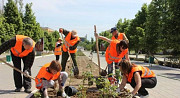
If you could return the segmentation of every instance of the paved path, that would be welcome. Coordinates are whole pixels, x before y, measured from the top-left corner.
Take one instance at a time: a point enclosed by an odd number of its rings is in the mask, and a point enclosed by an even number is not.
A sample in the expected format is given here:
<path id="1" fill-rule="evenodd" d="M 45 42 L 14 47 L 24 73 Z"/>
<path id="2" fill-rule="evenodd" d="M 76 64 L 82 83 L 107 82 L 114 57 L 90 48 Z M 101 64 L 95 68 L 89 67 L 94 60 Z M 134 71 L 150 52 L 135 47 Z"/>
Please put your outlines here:
<path id="1" fill-rule="evenodd" d="M 158 82 L 156 87 L 152 89 L 148 89 L 148 90 L 150 94 L 150 98 L 180 98 L 180 92 L 179 94 L 180 88 L 180 70 L 178 69 L 170 68 L 157 65 L 153 65 L 150 69 L 154 70 L 157 76 Z M 0 78 L 0 98 L 24 98 L 29 94 L 24 93 L 23 90 L 20 92 L 13 92 L 14 88 L 15 90 L 14 83 L 12 73 L 13 73 L 12 68 L 9 67 L 4 64 L 1 64 L 0 62 L 0 73 L 1 71 Z M 35 61 L 32 68 L 32 75 L 34 78 L 37 74 L 42 65 L 43 65 L 46 63 L 50 62 L 55 59 L 55 57 L 54 55 L 50 55 L 48 56 L 36 57 Z M 100 55 L 101 62 L 102 68 L 105 68 L 107 64 L 106 63 L 104 56 Z M 139 65 L 148 66 L 148 63 L 133 61 L 131 61 Z M 97 55 L 95 54 L 93 54 L 93 62 L 97 63 Z M 32 90 L 36 89 L 35 88 L 35 82 L 32 82 Z M 84 51 L 85 55 L 89 56 L 90 53 L 86 51 Z M 132 89 L 128 84 L 127 86 L 131 91 Z"/>
<path id="2" fill-rule="evenodd" d="M 157 80 L 158 82 L 155 88 L 151 89 L 146 89 L 149 91 L 150 97 L 148 98 L 180 98 L 180 69 L 171 68 L 158 65 L 153 64 L 152 68 L 151 66 L 150 68 L 148 63 L 146 63 L 138 61 L 130 61 L 139 65 L 146 66 L 153 70 L 156 74 L 157 76 Z M 100 62 L 101 68 L 105 69 L 104 68 L 106 67 L 107 63 L 106 63 L 104 55 L 101 55 L 100 53 Z M 93 57 L 92 59 L 94 63 L 95 61 L 96 65 L 98 61 L 97 60 L 97 54 L 95 53 L 93 53 Z M 89 57 L 90 56 L 90 52 L 88 51 L 83 51 L 85 55 Z M 131 87 L 128 83 L 127 87 L 131 90 L 133 89 Z M 132 56 L 134 55 L 129 55 Z"/>
<path id="3" fill-rule="evenodd" d="M 21 92 L 13 92 L 15 88 L 14 83 L 13 76 L 13 72 L 12 68 L 11 68 L 8 66 L 4 64 L 0 63 L 0 74 L 1 72 L 0 77 L 0 98 L 24 98 L 29 94 L 25 93 L 24 92 L 24 87 Z M 51 60 L 55 60 L 55 56 L 53 55 L 50 55 L 46 56 L 42 56 L 36 57 L 36 58 L 32 67 L 32 75 L 34 78 L 37 74 L 42 65 L 46 64 L 47 63 L 53 61 Z M 36 89 L 35 88 L 35 83 L 32 79 L 32 90 Z"/>

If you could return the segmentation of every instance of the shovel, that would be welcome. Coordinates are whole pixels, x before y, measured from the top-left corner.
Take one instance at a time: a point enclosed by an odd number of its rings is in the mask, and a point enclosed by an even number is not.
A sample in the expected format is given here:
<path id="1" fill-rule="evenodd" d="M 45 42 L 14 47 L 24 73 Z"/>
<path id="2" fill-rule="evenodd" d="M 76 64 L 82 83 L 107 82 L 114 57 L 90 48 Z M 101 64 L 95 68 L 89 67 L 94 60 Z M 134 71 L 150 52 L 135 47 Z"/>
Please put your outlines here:
<path id="1" fill-rule="evenodd" d="M 99 75 L 101 72 L 100 64 L 99 51 L 98 42 L 98 38 L 96 36 L 96 45 L 97 55 L 98 61 L 99 71 Z M 96 25 L 94 25 L 94 33 L 96 33 Z"/>
<path id="2" fill-rule="evenodd" d="M 26 77 L 31 78 L 29 79 L 35 80 L 35 78 L 24 72 L 23 72 L 10 64 L 1 59 L 0 60 L 1 61 L 10 67 L 17 71 L 21 73 Z"/>
<path id="3" fill-rule="evenodd" d="M 107 75 L 107 71 L 106 70 L 108 66 L 108 64 L 105 69 L 101 69 L 100 74 L 102 76 L 106 76 Z"/>

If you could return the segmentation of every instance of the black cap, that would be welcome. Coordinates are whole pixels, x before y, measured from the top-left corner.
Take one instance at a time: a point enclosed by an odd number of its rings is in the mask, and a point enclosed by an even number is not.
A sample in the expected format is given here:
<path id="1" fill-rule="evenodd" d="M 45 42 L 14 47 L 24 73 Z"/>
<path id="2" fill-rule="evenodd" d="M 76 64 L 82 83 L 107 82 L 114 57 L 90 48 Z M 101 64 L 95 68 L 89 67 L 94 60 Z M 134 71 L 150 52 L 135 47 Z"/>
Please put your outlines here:
<path id="1" fill-rule="evenodd" d="M 111 32 L 109 33 L 112 33 L 118 29 L 116 27 L 112 27 L 114 28 L 111 28 Z"/>

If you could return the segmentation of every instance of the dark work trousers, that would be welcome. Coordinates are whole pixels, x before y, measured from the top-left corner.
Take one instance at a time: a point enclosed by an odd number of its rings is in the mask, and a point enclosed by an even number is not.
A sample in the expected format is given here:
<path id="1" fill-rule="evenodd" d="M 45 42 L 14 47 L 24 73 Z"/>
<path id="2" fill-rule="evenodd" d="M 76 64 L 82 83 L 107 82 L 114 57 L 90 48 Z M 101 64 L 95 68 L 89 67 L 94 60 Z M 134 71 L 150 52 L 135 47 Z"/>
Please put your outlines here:
<path id="1" fill-rule="evenodd" d="M 115 64 L 115 70 L 116 72 L 116 69 L 120 69 L 118 68 L 120 67 L 116 66 L 117 65 L 119 64 L 114 62 L 110 63 L 112 64 L 108 64 L 108 77 L 112 77 L 113 73 L 113 63 Z"/>
<path id="2" fill-rule="evenodd" d="M 148 91 L 144 88 L 154 88 L 156 86 L 157 82 L 157 81 L 156 77 L 152 77 L 154 78 L 145 78 L 141 79 L 141 86 L 139 90 L 138 89 L 138 93 L 145 96 L 146 95 L 148 95 Z M 134 78 L 134 76 L 130 84 L 134 89 L 136 85 Z"/>
<path id="3" fill-rule="evenodd" d="M 63 50 L 62 55 L 61 65 L 62 67 L 62 71 L 65 71 L 66 65 L 68 58 L 69 57 L 68 52 L 64 52 Z M 74 66 L 77 66 L 76 58 L 76 54 L 74 53 L 70 53 L 70 54 L 72 58 L 72 60 L 74 64 Z"/>
<path id="4" fill-rule="evenodd" d="M 60 57 L 60 55 L 56 55 L 56 60 L 59 61 Z"/>
<path id="5" fill-rule="evenodd" d="M 18 88 L 22 88 L 23 85 L 25 89 L 30 89 L 31 87 L 31 79 L 26 77 L 23 75 L 23 84 L 22 81 L 22 77 L 21 73 L 15 70 L 13 70 L 14 79 L 15 87 Z M 31 74 L 31 66 L 29 67 L 30 66 L 25 66 L 25 63 L 26 57 L 21 57 L 23 58 L 14 56 L 11 52 L 11 54 L 14 67 L 19 68 L 17 69 L 21 70 L 21 58 L 23 61 L 24 64 L 23 73 L 26 69 L 28 72 L 30 76 Z"/>

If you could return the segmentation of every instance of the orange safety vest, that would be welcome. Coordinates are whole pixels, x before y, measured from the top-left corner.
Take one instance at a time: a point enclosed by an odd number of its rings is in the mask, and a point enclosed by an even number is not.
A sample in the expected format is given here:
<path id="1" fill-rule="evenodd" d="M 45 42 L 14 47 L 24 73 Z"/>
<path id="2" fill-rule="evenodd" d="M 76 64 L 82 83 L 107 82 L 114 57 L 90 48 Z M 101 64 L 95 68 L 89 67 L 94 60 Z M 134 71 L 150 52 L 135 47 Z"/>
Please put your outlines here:
<path id="1" fill-rule="evenodd" d="M 41 89 L 43 86 L 42 82 L 42 78 L 45 78 L 47 80 L 54 80 L 58 79 L 59 75 L 60 77 L 60 72 L 57 72 L 54 76 L 53 74 L 48 72 L 47 69 L 48 66 L 49 68 L 50 64 L 51 63 L 48 63 L 43 66 L 41 68 L 35 79 L 36 84 L 36 88 Z"/>
<path id="2" fill-rule="evenodd" d="M 118 33 L 117 41 L 118 40 L 123 40 L 123 34 L 125 33 Z M 112 40 L 115 40 L 116 39 L 113 35 L 112 38 Z"/>
<path id="3" fill-rule="evenodd" d="M 155 73 L 149 69 L 149 68 L 137 65 L 135 65 L 134 67 L 133 65 L 131 72 L 128 74 L 126 74 L 127 80 L 130 84 L 131 82 L 131 81 L 135 72 L 140 72 L 141 79 L 142 78 L 148 78 L 155 77 Z"/>
<path id="4" fill-rule="evenodd" d="M 22 53 L 22 47 L 23 39 L 26 38 L 27 38 L 27 36 L 21 35 L 16 35 L 16 42 L 15 46 L 11 48 L 11 52 L 14 53 L 12 54 L 18 57 L 22 57 L 27 56 L 31 51 L 32 53 L 34 46 L 35 48 L 35 43 L 33 40 L 33 46 L 28 50 L 24 50 Z"/>
<path id="5" fill-rule="evenodd" d="M 61 46 L 57 47 L 56 47 L 58 43 L 59 45 L 59 42 L 56 42 L 55 46 L 54 55 L 62 55 Z"/>
<path id="6" fill-rule="evenodd" d="M 71 40 L 71 34 L 73 33 L 69 32 L 67 36 L 65 38 L 65 43 L 63 45 L 63 51 L 66 52 L 67 52 L 67 50 L 66 45 L 67 47 L 74 46 L 77 42 L 78 41 L 81 39 L 77 36 L 75 39 Z M 75 53 L 77 50 L 77 48 L 73 50 L 69 50 L 70 53 Z"/>
<path id="7" fill-rule="evenodd" d="M 117 43 L 121 42 L 118 40 L 112 40 L 109 46 L 107 47 L 105 57 L 108 64 L 112 64 L 110 63 L 115 62 L 117 63 L 120 62 L 125 55 L 126 53 L 127 55 L 128 49 L 125 49 L 125 50 L 120 53 L 122 54 L 117 54 L 117 50 L 116 47 Z"/>

